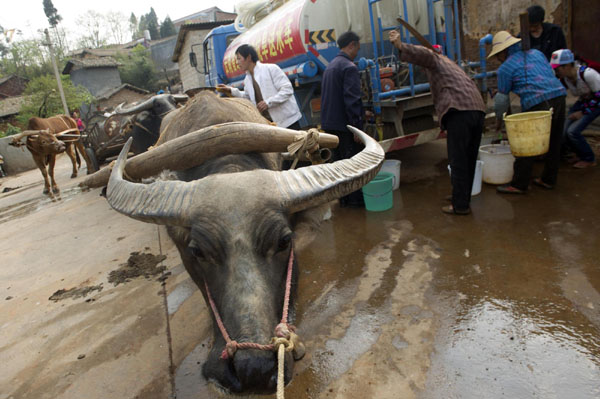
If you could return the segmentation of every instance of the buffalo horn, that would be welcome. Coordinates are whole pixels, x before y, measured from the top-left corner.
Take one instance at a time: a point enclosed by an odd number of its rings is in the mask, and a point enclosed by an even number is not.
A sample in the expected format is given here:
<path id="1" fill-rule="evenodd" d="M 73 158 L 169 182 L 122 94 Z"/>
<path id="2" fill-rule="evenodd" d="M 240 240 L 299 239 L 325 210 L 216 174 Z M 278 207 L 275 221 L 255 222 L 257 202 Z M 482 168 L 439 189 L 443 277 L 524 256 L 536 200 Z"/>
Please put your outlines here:
<path id="1" fill-rule="evenodd" d="M 108 183 L 106 196 L 109 203 L 113 209 L 128 216 L 141 221 L 158 224 L 184 225 L 189 216 L 188 212 L 195 196 L 200 195 L 201 184 L 197 182 L 186 183 L 181 181 L 159 181 L 149 184 L 134 183 L 123 180 L 123 172 L 125 168 L 127 154 L 134 138 L 130 137 L 124 146 L 114 166 Z"/>
<path id="2" fill-rule="evenodd" d="M 327 164 L 315 165 L 298 169 L 279 172 L 276 176 L 277 184 L 282 195 L 282 206 L 292 213 L 325 203 L 349 194 L 359 189 L 373 178 L 381 167 L 385 154 L 381 146 L 373 139 L 366 134 L 352 126 L 348 126 L 351 132 L 355 134 L 365 146 L 363 150 L 351 158 Z"/>
<path id="3" fill-rule="evenodd" d="M 226 155 L 253 152 L 278 152 L 285 151 L 288 145 L 294 142 L 301 133 L 293 130 L 263 124 L 242 122 L 230 122 L 221 124 L 209 126 L 166 142 L 154 148 L 150 151 L 140 154 L 132 158 L 127 165 L 126 174 L 136 179 L 158 175 L 163 169 L 176 170 L 183 170 L 200 165 L 207 160 Z M 103 186 L 108 182 L 110 171 L 107 167 L 86 178 L 80 185 L 91 188 Z M 337 137 L 329 134 L 321 134 L 319 140 L 321 147 L 335 148 L 338 143 Z"/>
<path id="4" fill-rule="evenodd" d="M 152 97 L 139 104 L 133 106 L 129 108 L 123 108 L 123 103 L 119 104 L 115 110 L 114 110 L 113 114 L 126 115 L 130 115 L 138 113 L 145 110 L 149 110 L 153 108 L 153 103 L 154 97 Z"/>
<path id="5" fill-rule="evenodd" d="M 274 172 L 269 170 L 248 172 L 254 174 L 258 181 L 266 175 L 277 189 L 281 206 L 292 212 L 297 212 L 346 195 L 358 189 L 372 179 L 380 168 L 384 158 L 384 152 L 377 142 L 359 130 L 349 126 L 365 145 L 364 149 L 352 158 L 338 161 L 332 164 L 317 165 L 296 170 Z M 180 225 L 185 226 L 197 208 L 197 199 L 203 197 L 203 180 L 190 182 L 176 181 L 159 181 L 149 184 L 134 183 L 123 180 L 123 172 L 127 155 L 132 139 L 130 138 L 122 150 L 110 176 L 107 191 L 107 200 L 112 207 L 119 212 L 138 220 L 157 224 Z M 272 145 L 277 135 L 273 136 L 265 133 L 291 133 L 286 141 L 279 144 L 283 147 L 294 141 L 294 132 L 266 125 L 254 124 L 246 124 L 247 139 L 234 135 L 242 146 L 248 147 L 249 143 L 259 144 L 263 141 Z M 206 131 L 216 133 L 212 138 L 232 136 L 244 124 L 234 123 L 211 126 Z M 213 142 L 209 158 L 226 154 L 222 150 L 229 148 L 228 153 L 242 153 L 242 147 L 235 149 L 226 140 L 220 143 Z M 153 155 L 160 150 L 175 146 L 185 136 L 166 143 L 146 154 Z M 275 145 L 269 152 L 282 151 Z M 184 156 L 180 153 L 179 160 Z"/>

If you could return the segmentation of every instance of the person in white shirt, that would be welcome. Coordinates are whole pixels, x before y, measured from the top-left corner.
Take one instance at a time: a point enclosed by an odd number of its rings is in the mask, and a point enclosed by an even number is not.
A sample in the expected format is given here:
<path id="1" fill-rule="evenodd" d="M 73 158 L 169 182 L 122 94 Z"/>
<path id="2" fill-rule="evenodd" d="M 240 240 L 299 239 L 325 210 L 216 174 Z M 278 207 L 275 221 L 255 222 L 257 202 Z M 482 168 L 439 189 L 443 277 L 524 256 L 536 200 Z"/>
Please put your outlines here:
<path id="1" fill-rule="evenodd" d="M 600 74 L 594 69 L 581 64 L 575 60 L 573 53 L 567 49 L 553 51 L 550 62 L 557 75 L 572 94 L 579 97 L 575 104 L 569 109 L 564 129 L 567 148 L 573 150 L 577 157 L 573 166 L 581 169 L 596 166 L 595 155 L 582 133 L 589 124 L 600 115 Z"/>
<path id="2" fill-rule="evenodd" d="M 243 91 L 223 84 L 218 84 L 218 91 L 231 94 L 235 97 L 242 97 L 251 100 L 262 114 L 278 126 L 298 130 L 300 129 L 299 121 L 301 114 L 295 98 L 291 82 L 282 70 L 275 64 L 261 63 L 258 59 L 258 55 L 255 49 L 250 45 L 245 44 L 238 47 L 235 53 L 238 64 L 246 73 Z"/>

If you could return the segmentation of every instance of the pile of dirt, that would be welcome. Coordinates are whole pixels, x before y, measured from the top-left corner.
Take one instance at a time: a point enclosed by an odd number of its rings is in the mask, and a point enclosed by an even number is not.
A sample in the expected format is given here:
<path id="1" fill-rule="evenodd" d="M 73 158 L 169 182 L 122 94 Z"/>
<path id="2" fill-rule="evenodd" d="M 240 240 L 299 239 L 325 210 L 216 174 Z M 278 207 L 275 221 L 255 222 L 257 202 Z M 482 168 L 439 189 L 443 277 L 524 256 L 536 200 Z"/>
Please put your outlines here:
<path id="1" fill-rule="evenodd" d="M 108 282 L 116 286 L 121 283 L 125 283 L 136 277 L 143 276 L 148 279 L 155 275 L 162 274 L 166 267 L 156 265 L 166 259 L 166 255 L 155 255 L 148 253 L 132 252 L 126 264 L 121 264 L 119 269 L 111 271 L 109 274 Z"/>
<path id="2" fill-rule="evenodd" d="M 54 294 L 53 292 L 52 296 L 48 299 L 57 302 L 69 298 L 75 299 L 87 296 L 90 292 L 96 291 L 100 292 L 103 288 L 102 284 L 94 286 L 90 286 L 78 288 L 72 288 L 68 290 L 63 289 L 57 290 Z"/>

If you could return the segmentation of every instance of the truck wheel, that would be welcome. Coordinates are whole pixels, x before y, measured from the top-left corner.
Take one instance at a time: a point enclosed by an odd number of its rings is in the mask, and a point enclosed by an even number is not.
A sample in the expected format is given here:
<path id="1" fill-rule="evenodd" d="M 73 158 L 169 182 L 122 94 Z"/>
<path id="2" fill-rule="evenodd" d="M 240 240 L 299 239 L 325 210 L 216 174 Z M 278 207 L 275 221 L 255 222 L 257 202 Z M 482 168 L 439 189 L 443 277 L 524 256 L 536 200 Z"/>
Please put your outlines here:
<path id="1" fill-rule="evenodd" d="M 99 165 L 98 160 L 96 156 L 94 151 L 90 148 L 85 148 L 86 153 L 90 160 L 92 165 L 90 165 L 94 168 L 94 172 L 100 170 L 99 169 Z M 88 170 L 88 174 L 93 173 L 93 172 L 92 172 Z"/>

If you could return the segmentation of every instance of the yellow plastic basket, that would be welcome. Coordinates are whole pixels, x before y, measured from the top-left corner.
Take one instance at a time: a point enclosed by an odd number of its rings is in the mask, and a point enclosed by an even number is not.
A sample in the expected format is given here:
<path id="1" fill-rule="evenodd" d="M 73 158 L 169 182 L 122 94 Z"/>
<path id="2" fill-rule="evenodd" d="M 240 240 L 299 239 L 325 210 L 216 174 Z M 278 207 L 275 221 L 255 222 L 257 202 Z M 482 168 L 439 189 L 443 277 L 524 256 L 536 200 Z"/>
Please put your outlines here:
<path id="1" fill-rule="evenodd" d="M 552 117 L 552 109 L 548 111 L 539 111 L 527 112 L 504 116 L 505 124 L 512 155 L 521 157 L 542 155 L 548 152 L 549 146 Z"/>

